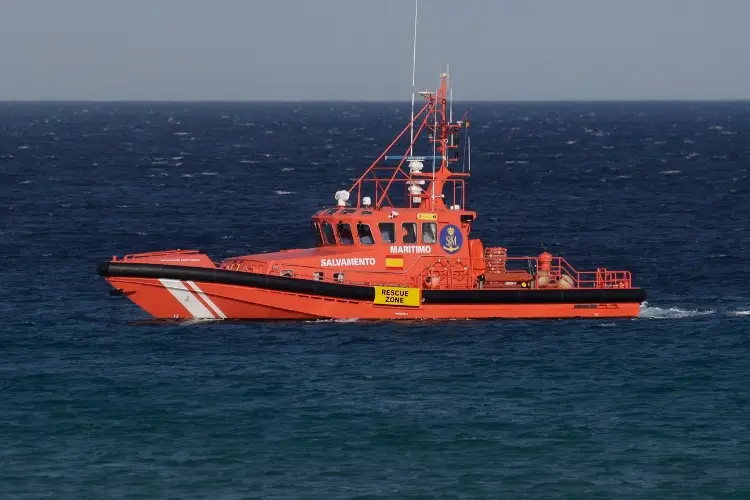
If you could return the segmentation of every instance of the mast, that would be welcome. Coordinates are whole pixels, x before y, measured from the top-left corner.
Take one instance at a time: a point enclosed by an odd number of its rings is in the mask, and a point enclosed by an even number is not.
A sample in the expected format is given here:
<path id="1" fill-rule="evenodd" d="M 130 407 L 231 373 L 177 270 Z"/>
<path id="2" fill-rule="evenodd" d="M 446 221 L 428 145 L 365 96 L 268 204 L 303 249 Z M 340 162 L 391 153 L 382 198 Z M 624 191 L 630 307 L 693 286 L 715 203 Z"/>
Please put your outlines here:
<path id="1" fill-rule="evenodd" d="M 414 115 L 415 93 L 415 80 L 416 58 L 416 47 L 417 25 L 418 4 L 418 0 L 415 0 L 414 28 L 413 43 L 413 54 L 412 77 L 411 109 L 410 145 L 409 152 L 410 157 L 413 153 L 414 131 Z"/>
<path id="2" fill-rule="evenodd" d="M 465 201 L 464 179 L 471 174 L 464 171 L 453 172 L 450 164 L 458 161 L 457 151 L 460 142 L 455 137 L 468 123 L 463 118 L 453 124 L 453 106 L 452 91 L 449 87 L 449 64 L 445 65 L 445 71 L 440 76 L 440 84 L 437 90 L 416 92 L 416 41 L 418 18 L 418 0 L 415 1 L 412 77 L 411 120 L 397 136 L 373 162 L 348 191 L 355 196 L 357 208 L 361 207 L 365 183 L 373 187 L 374 199 L 367 198 L 366 206 L 380 209 L 386 206 L 395 206 L 388 194 L 394 184 L 404 185 L 408 208 L 414 208 L 413 204 L 426 210 L 441 210 L 462 208 Z M 414 144 L 423 132 L 427 133 L 432 152 L 431 156 L 414 155 Z M 390 153 L 402 139 L 408 136 L 410 141 L 404 152 L 396 155 Z M 453 185 L 453 200 L 448 207 L 443 190 L 448 183 Z M 415 114 L 415 97 L 418 93 L 426 102 Z M 423 172 L 425 160 L 432 160 L 432 168 Z M 398 162 L 391 166 L 383 165 L 382 161 Z M 461 196 L 456 195 L 459 188 Z"/>

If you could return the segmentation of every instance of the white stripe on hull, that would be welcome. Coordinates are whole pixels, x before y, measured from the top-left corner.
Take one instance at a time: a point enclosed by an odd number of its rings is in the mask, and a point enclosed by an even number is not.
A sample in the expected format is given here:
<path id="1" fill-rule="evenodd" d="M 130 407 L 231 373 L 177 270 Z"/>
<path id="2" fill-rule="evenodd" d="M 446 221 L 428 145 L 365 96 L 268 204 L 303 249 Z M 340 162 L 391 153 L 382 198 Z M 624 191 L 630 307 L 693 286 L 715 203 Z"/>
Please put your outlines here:
<path id="1" fill-rule="evenodd" d="M 197 284 L 192 281 L 186 281 L 189 287 L 193 289 L 208 306 L 215 313 L 222 319 L 226 319 L 227 317 L 219 307 L 207 296 Z"/>
<path id="2" fill-rule="evenodd" d="M 166 279 L 158 279 L 177 301 L 185 307 L 195 319 L 214 319 L 215 315 L 207 308 L 200 301 L 180 280 Z"/>

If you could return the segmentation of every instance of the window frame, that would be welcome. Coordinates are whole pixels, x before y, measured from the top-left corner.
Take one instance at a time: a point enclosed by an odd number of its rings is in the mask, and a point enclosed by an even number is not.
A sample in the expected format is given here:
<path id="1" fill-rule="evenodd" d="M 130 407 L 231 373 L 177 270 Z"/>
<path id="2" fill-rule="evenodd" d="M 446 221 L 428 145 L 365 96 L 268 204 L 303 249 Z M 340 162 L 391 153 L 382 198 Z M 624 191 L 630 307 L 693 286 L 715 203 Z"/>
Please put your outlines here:
<path id="1" fill-rule="evenodd" d="M 435 222 L 422 222 L 421 240 L 423 244 L 436 244 L 438 240 L 438 236 L 437 223 Z M 434 231 L 433 232 L 434 237 L 434 241 L 429 242 L 425 241 L 424 237 L 425 235 L 424 228 L 428 225 L 434 226 L 433 227 Z"/>
<path id="2" fill-rule="evenodd" d="M 335 230 L 333 226 L 330 222 L 326 220 L 327 221 L 322 221 L 322 225 L 321 226 L 323 230 L 323 234 L 326 246 L 327 245 L 336 245 L 337 243 L 336 237 Z M 330 228 L 331 232 L 331 234 L 333 237 L 333 241 L 332 244 L 329 240 L 328 235 L 325 230 L 326 226 Z"/>
<path id="3" fill-rule="evenodd" d="M 339 221 L 336 225 L 336 233 L 338 240 L 341 245 L 350 246 L 355 244 L 354 234 L 352 231 L 350 222 Z M 341 233 L 341 229 L 344 225 L 348 228 L 349 236 L 350 240 L 345 240 Z"/>
<path id="4" fill-rule="evenodd" d="M 317 239 L 316 237 L 317 246 L 323 246 L 324 244 L 324 239 L 321 231 L 321 227 L 320 223 L 316 220 L 312 221 L 313 228 L 313 232 L 316 233 Z"/>
<path id="5" fill-rule="evenodd" d="M 411 245 L 415 244 L 419 241 L 419 237 L 417 232 L 418 226 L 416 222 L 411 221 L 401 222 L 401 229 L 406 232 L 401 238 L 402 243 Z M 408 230 L 406 230 L 406 225 L 411 225 L 414 230 L 413 235 L 414 233 L 414 241 L 405 241 L 408 234 Z"/>
<path id="6" fill-rule="evenodd" d="M 367 245 L 367 246 L 375 244 L 375 238 L 372 232 L 370 225 L 360 221 L 356 223 L 357 235 L 358 240 L 360 245 Z M 371 241 L 367 243 L 362 240 L 362 236 L 359 229 L 360 225 L 366 227 L 370 237 Z"/>
<path id="7" fill-rule="evenodd" d="M 392 244 L 396 242 L 396 224 L 393 222 L 379 222 L 378 225 L 378 230 L 381 240 L 385 243 Z M 393 229 L 393 239 L 392 241 L 388 241 L 387 239 L 383 237 L 383 231 L 381 227 L 384 225 L 390 225 Z"/>

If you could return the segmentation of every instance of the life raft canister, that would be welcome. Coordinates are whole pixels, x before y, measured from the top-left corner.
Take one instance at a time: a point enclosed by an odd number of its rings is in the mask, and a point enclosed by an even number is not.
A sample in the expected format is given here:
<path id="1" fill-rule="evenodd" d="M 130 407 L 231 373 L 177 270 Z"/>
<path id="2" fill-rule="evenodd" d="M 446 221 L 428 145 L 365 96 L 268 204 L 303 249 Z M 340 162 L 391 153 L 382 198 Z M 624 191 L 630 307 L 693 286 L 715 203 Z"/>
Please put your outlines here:
<path id="1" fill-rule="evenodd" d="M 553 256 L 549 253 L 545 251 L 538 256 L 538 271 L 544 271 L 549 272 L 551 271 L 551 267 Z"/>
<path id="2" fill-rule="evenodd" d="M 545 251 L 540 254 L 537 259 L 537 286 L 545 286 L 549 285 L 550 281 L 550 274 L 553 257 L 551 254 Z"/>

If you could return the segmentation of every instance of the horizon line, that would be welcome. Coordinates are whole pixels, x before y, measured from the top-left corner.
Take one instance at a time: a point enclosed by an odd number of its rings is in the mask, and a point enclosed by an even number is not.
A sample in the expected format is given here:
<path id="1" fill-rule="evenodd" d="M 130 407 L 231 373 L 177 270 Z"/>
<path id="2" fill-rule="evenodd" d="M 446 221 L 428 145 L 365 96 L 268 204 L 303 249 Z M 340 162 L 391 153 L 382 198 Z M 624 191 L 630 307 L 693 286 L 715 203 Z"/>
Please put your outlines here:
<path id="1" fill-rule="evenodd" d="M 321 99 L 313 98 L 305 99 L 191 99 L 136 98 L 118 99 L 58 99 L 38 98 L 36 99 L 0 99 L 0 104 L 77 103 L 111 104 L 118 103 L 252 103 L 256 104 L 269 103 L 289 104 L 300 103 L 348 103 L 385 104 L 410 104 L 410 100 L 398 99 Z M 607 99 L 599 98 L 587 99 L 583 98 L 533 99 L 454 99 L 454 103 L 506 104 L 523 103 L 661 103 L 666 102 L 701 103 L 714 102 L 718 103 L 727 102 L 750 102 L 750 97 L 710 98 L 667 98 L 639 98 Z"/>

